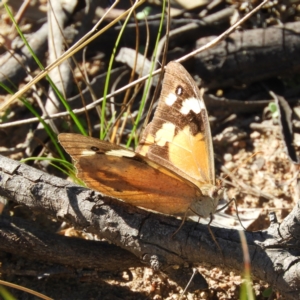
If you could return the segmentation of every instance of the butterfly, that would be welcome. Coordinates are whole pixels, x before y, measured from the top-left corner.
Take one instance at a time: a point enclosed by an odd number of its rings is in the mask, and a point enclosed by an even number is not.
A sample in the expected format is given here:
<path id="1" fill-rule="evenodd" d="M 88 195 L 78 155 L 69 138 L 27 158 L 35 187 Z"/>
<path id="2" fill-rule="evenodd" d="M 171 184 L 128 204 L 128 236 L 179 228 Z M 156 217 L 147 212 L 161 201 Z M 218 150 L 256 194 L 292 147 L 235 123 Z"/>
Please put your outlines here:
<path id="1" fill-rule="evenodd" d="M 73 159 L 77 172 L 77 177 L 83 181 L 87 187 L 142 208 L 165 214 L 183 217 L 189 215 L 196 215 L 206 218 L 214 212 L 223 193 L 223 189 L 215 184 L 214 155 L 210 127 L 206 108 L 201 94 L 196 84 L 190 75 L 180 63 L 172 61 L 166 66 L 162 89 L 157 108 L 152 121 L 147 126 L 142 135 L 141 140 L 135 152 L 114 144 L 78 134 L 63 133 L 58 136 L 59 141 L 66 151 Z"/>

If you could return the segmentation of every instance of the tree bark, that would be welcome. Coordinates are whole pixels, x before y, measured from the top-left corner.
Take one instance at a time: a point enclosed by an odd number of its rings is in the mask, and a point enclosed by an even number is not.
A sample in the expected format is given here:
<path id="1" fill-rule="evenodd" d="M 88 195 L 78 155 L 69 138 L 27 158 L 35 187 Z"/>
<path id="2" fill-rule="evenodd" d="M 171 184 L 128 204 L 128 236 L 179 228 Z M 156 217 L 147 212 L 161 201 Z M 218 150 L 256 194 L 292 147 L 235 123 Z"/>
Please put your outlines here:
<path id="1" fill-rule="evenodd" d="M 27 221 L 23 219 L 4 216 L 0 216 L 0 250 L 34 260 L 43 261 L 50 263 L 56 263 L 75 268 L 84 268 L 97 269 L 98 272 L 120 272 L 131 267 L 142 266 L 136 257 L 127 251 L 108 243 L 104 241 L 97 241 L 68 237 L 52 233 L 44 230 L 34 222 Z"/>
<path id="2" fill-rule="evenodd" d="M 195 59 L 195 69 L 197 73 L 203 80 L 202 85 L 209 88 L 215 88 L 244 85 L 278 76 L 291 75 L 300 71 L 300 58 L 298 54 L 300 49 L 300 38 L 299 33 L 300 31 L 299 22 L 293 22 L 278 26 L 274 26 L 267 28 L 263 28 L 248 30 L 241 32 L 237 31 L 232 34 L 226 39 L 211 49 L 198 54 Z M 214 39 L 214 35 L 209 37 L 204 37 L 198 40 L 196 48 L 199 48 Z"/>
<path id="3" fill-rule="evenodd" d="M 243 254 L 238 230 L 211 227 L 216 239 L 222 250 L 222 256 L 210 234 L 207 226 L 186 221 L 178 233 L 172 237 L 173 233 L 179 228 L 181 221 L 173 217 L 152 213 L 126 204 L 120 201 L 105 196 L 99 193 L 47 174 L 15 161 L 0 156 L 0 195 L 20 205 L 25 205 L 34 213 L 42 213 L 70 223 L 75 226 L 88 232 L 96 234 L 117 246 L 134 254 L 139 260 L 141 259 L 150 264 L 152 255 L 157 256 L 162 271 L 171 265 L 182 265 L 186 262 L 220 267 L 228 270 L 243 271 Z M 290 214 L 281 224 L 277 223 L 275 218 L 271 221 L 271 225 L 267 230 L 255 232 L 244 232 L 247 241 L 253 276 L 269 283 L 288 299 L 299 299 L 300 282 L 299 243 L 300 210 L 298 203 Z M 16 242 L 8 237 L 4 240 L 6 227 L 1 226 L 1 238 L 0 249 L 13 252 Z M 36 255 L 34 251 L 28 251 L 27 255 Z M 56 258 L 51 255 L 51 261 L 55 261 Z M 26 235 L 27 230 L 18 234 Z M 5 224 L 10 219 L 2 219 Z M 35 242 L 31 246 L 35 248 Z M 57 258 L 57 262 L 62 262 Z"/>

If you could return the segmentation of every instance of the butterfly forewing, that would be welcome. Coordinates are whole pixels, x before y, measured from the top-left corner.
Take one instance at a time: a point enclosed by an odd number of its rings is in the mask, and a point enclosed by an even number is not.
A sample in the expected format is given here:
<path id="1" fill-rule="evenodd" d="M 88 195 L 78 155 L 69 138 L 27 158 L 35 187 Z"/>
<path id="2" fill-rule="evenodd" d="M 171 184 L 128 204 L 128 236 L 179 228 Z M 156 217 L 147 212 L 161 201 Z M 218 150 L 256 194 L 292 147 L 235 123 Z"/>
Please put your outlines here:
<path id="1" fill-rule="evenodd" d="M 203 99 L 197 86 L 192 78 L 184 68 L 179 63 L 171 62 L 167 65 L 161 94 L 156 112 L 152 121 L 146 128 L 143 134 L 139 145 L 136 151 L 141 154 L 157 162 L 192 182 L 200 188 L 205 184 L 213 186 L 215 182 L 213 150 L 209 123 L 207 113 Z"/>
<path id="2" fill-rule="evenodd" d="M 154 162 L 147 159 L 134 152 L 116 145 L 88 137 L 76 134 L 60 134 L 58 138 L 61 144 L 74 160 L 78 178 L 82 179 L 88 187 L 96 190 L 108 195 L 122 200 L 133 205 L 167 214 L 182 216 L 186 213 L 191 203 L 201 196 L 199 189 L 195 186 L 179 176 Z"/>

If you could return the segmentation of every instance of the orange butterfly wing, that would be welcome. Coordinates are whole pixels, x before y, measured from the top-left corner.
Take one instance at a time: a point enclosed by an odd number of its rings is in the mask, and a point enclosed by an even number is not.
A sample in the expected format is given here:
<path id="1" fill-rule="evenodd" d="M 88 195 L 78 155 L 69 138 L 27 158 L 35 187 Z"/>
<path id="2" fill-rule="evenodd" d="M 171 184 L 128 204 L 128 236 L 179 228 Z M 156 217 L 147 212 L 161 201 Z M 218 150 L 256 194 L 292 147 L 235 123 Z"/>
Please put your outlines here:
<path id="1" fill-rule="evenodd" d="M 78 178 L 82 179 L 88 187 L 101 192 L 105 194 L 122 200 L 133 205 L 167 214 L 183 216 L 190 206 L 191 201 L 195 201 L 201 194 L 197 187 L 172 172 L 150 160 L 132 151 L 113 144 L 77 134 L 73 134 L 63 133 L 58 136 L 59 141 L 74 160 Z"/>
<path id="2" fill-rule="evenodd" d="M 143 134 L 139 145 L 136 152 L 149 158 L 164 166 L 192 182 L 200 188 L 206 184 L 215 185 L 213 148 L 212 144 L 210 128 L 207 113 L 203 99 L 197 86 L 192 78 L 186 70 L 179 63 L 171 62 L 167 65 L 160 99 L 153 120 L 146 128 Z"/>

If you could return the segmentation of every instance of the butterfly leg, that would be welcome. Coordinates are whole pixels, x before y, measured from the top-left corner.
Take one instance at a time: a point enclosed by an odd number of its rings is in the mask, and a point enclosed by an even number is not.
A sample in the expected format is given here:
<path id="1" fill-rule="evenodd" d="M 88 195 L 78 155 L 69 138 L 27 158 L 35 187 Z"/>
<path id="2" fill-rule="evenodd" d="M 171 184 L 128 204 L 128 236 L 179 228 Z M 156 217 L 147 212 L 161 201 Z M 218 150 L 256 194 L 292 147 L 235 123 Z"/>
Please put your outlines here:
<path id="1" fill-rule="evenodd" d="M 175 235 L 179 232 L 187 218 L 188 209 L 185 213 L 183 219 L 182 217 L 182 221 L 178 229 L 172 234 L 171 239 L 173 239 Z"/>
<path id="2" fill-rule="evenodd" d="M 217 246 L 219 250 L 223 260 L 223 263 L 225 259 L 221 248 L 215 237 L 215 236 L 211 229 L 210 225 L 212 222 L 213 218 L 213 214 L 210 214 L 210 220 L 207 226 L 208 226 L 208 229 L 213 240 Z"/>

